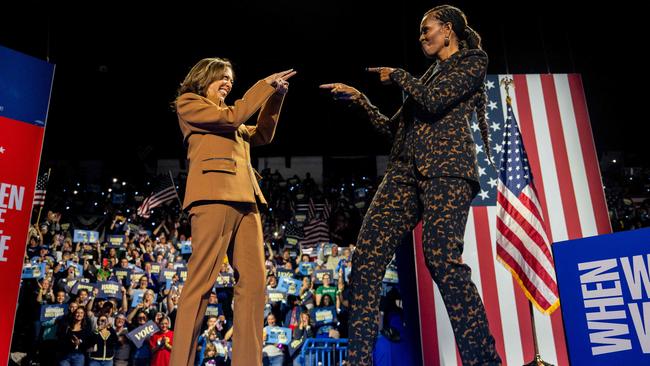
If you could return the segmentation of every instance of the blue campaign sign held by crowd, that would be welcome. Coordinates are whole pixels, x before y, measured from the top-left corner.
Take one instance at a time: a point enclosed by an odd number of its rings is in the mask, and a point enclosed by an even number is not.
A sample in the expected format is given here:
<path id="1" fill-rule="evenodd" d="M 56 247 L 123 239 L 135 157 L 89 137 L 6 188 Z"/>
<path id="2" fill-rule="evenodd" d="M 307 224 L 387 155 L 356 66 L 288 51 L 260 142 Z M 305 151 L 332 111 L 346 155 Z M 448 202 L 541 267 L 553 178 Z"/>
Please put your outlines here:
<path id="1" fill-rule="evenodd" d="M 141 348 L 145 341 L 146 341 L 155 333 L 159 330 L 159 329 L 155 322 L 151 320 L 127 334 L 127 338 L 131 340 L 137 348 Z"/>
<path id="2" fill-rule="evenodd" d="M 572 365 L 650 365 L 650 229 L 638 230 L 556 243 L 552 245 L 560 294 L 560 299 L 570 357 Z"/>
<path id="3" fill-rule="evenodd" d="M 312 309 L 312 318 L 317 326 L 319 326 L 336 323 L 337 320 L 336 315 L 336 307 L 326 307 L 324 308 L 316 308 Z"/>
<path id="4" fill-rule="evenodd" d="M 74 230 L 73 238 L 73 242 L 78 243 L 97 243 L 99 239 L 99 232 L 95 231 L 83 230 Z"/>
<path id="5" fill-rule="evenodd" d="M 265 326 L 266 336 L 266 344 L 281 344 L 288 345 L 292 339 L 292 333 L 290 328 L 287 328 L 275 326 Z"/>
<path id="6" fill-rule="evenodd" d="M 68 305 L 66 304 L 54 304 L 50 305 L 43 305 L 41 308 L 40 321 L 45 322 L 50 320 L 59 318 L 65 315 L 66 311 L 67 313 Z"/>

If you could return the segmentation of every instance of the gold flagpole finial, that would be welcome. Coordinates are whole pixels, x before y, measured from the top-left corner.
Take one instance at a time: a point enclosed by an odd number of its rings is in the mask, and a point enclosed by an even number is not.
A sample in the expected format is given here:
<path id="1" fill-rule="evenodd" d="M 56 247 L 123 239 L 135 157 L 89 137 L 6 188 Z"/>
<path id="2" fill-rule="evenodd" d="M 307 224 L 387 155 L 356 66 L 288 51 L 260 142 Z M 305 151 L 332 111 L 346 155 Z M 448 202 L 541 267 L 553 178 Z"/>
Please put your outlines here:
<path id="1" fill-rule="evenodd" d="M 505 78 L 501 80 L 500 84 L 503 86 L 504 86 L 506 94 L 506 100 L 508 104 L 511 104 L 511 98 L 509 92 L 510 88 L 514 83 L 513 79 L 510 77 L 505 77 Z"/>

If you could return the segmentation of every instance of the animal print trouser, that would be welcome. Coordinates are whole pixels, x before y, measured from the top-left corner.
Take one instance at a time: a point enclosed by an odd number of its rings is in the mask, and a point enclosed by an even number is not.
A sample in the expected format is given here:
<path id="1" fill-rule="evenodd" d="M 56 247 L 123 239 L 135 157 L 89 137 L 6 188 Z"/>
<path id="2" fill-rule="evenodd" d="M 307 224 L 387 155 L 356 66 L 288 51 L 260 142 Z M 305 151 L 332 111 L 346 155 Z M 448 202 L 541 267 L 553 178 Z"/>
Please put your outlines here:
<path id="1" fill-rule="evenodd" d="M 464 179 L 450 177 L 426 178 L 419 175 L 414 166 L 405 164 L 394 164 L 387 172 L 365 216 L 354 253 L 351 280 L 352 295 L 349 334 L 349 347 L 348 364 L 353 366 L 372 365 L 372 351 L 376 340 L 381 286 L 386 267 L 403 238 L 412 231 L 419 220 L 423 220 L 423 249 L 430 274 L 439 288 L 449 315 L 460 354 L 464 365 L 500 365 L 501 361 L 495 347 L 493 338 L 489 330 L 485 310 L 478 292 L 471 279 L 471 269 L 461 261 L 464 232 L 473 192 L 470 182 Z"/>

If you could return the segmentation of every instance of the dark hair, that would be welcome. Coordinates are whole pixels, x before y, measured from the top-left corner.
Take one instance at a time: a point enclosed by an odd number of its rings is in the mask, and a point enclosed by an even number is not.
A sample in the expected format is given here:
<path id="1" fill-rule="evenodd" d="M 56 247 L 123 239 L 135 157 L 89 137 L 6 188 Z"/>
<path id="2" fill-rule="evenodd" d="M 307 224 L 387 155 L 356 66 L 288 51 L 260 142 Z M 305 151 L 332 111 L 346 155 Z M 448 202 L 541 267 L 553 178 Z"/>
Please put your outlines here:
<path id="1" fill-rule="evenodd" d="M 468 25 L 467 18 L 465 14 L 458 8 L 450 5 L 441 5 L 431 9 L 425 13 L 424 17 L 432 17 L 446 23 L 451 23 L 452 29 L 457 36 L 460 49 L 482 49 L 480 35 Z M 482 139 L 488 159 L 492 162 L 489 144 L 489 134 L 486 116 L 486 103 L 487 97 L 484 87 L 481 87 L 481 93 L 475 99 L 475 109 Z"/>
<path id="2" fill-rule="evenodd" d="M 232 69 L 232 65 L 229 60 L 221 58 L 204 58 L 195 64 L 186 76 L 184 80 L 181 84 L 177 92 L 177 97 L 186 93 L 194 93 L 205 97 L 206 95 L 208 86 L 213 82 L 222 78 L 227 68 Z"/>
<path id="3" fill-rule="evenodd" d="M 481 49 L 481 38 L 479 34 L 471 28 L 468 24 L 466 15 L 459 9 L 450 5 L 441 5 L 431 9 L 425 13 L 424 17 L 433 17 L 445 23 L 451 23 L 452 29 L 458 38 L 459 44 L 459 48 L 464 49 Z"/>

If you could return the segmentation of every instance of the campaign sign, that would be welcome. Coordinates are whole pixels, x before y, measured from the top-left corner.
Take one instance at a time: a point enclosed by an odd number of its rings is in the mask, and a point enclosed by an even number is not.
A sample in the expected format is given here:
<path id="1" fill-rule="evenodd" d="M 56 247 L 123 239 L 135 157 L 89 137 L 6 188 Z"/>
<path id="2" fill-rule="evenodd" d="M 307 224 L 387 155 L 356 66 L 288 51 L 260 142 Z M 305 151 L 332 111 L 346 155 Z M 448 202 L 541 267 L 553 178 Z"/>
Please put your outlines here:
<path id="1" fill-rule="evenodd" d="M 74 230 L 73 238 L 73 242 L 76 243 L 97 243 L 99 240 L 99 232 L 95 231 L 85 230 Z"/>
<path id="2" fill-rule="evenodd" d="M 332 306 L 331 307 L 319 308 L 314 308 L 311 312 L 312 318 L 316 325 L 320 326 L 328 324 L 333 324 L 337 322 L 336 313 L 336 307 Z"/>
<path id="3" fill-rule="evenodd" d="M 158 327 L 154 321 L 151 320 L 127 334 L 127 338 L 131 340 L 136 347 L 139 348 L 143 346 L 144 342 L 148 340 L 151 336 L 159 330 Z"/>
<path id="4" fill-rule="evenodd" d="M 134 289 L 136 290 L 132 290 L 132 298 L 131 307 L 133 308 L 137 307 L 137 305 L 143 302 L 143 297 L 146 290 L 142 289 Z M 157 295 L 158 294 L 154 293 L 153 303 L 156 303 L 157 299 Z"/>
<path id="5" fill-rule="evenodd" d="M 650 229 L 636 230 L 556 243 L 552 245 L 560 295 L 560 300 L 570 358 L 572 365 L 650 365 Z"/>
<path id="6" fill-rule="evenodd" d="M 218 316 L 223 314 L 222 308 L 221 304 L 209 304 L 206 309 L 205 317 L 206 316 Z"/>
<path id="7" fill-rule="evenodd" d="M 182 266 L 176 269 L 180 279 L 180 281 L 185 282 L 186 282 L 188 273 L 188 270 L 186 266 Z"/>
<path id="8" fill-rule="evenodd" d="M 115 298 L 121 301 L 122 295 L 121 286 L 119 282 L 111 281 L 100 281 L 97 285 L 98 290 L 97 298 L 106 299 L 111 298 Z"/>
<path id="9" fill-rule="evenodd" d="M 386 270 L 385 275 L 383 281 L 385 283 L 395 284 L 399 283 L 398 276 L 397 267 L 392 265 L 389 265 Z"/>
<path id="10" fill-rule="evenodd" d="M 314 280 L 315 281 L 313 281 L 315 285 L 319 285 L 323 284 L 323 276 L 328 275 L 329 275 L 330 283 L 331 285 L 333 282 L 333 271 L 331 270 L 315 270 L 313 274 Z"/>
<path id="11" fill-rule="evenodd" d="M 90 294 L 92 294 L 94 289 L 95 289 L 95 284 L 90 283 L 89 280 L 84 278 L 84 279 L 77 280 L 74 284 L 71 289 L 71 293 L 75 295 L 77 295 L 78 294 L 80 290 L 85 290 Z"/>
<path id="12" fill-rule="evenodd" d="M 192 252 L 192 248 L 191 241 L 182 241 L 181 244 L 181 254 L 191 254 Z"/>
<path id="13" fill-rule="evenodd" d="M 123 235 L 109 235 L 108 237 L 107 235 L 108 248 L 121 248 L 125 241 L 125 236 Z"/>
<path id="14" fill-rule="evenodd" d="M 68 260 L 66 263 L 66 268 L 73 267 L 75 268 L 75 277 L 82 277 L 83 275 L 83 265 L 78 263 L 74 261 Z"/>
<path id="15" fill-rule="evenodd" d="M 278 279 L 284 277 L 289 277 L 289 278 L 293 277 L 294 272 L 291 270 L 285 269 L 279 268 L 281 269 L 277 269 L 276 274 L 278 278 Z"/>
<path id="16" fill-rule="evenodd" d="M 220 273 L 217 277 L 215 284 L 216 289 L 217 288 L 223 288 L 234 287 L 235 283 L 235 280 L 234 275 L 235 274 L 226 272 L 227 273 Z"/>
<path id="17" fill-rule="evenodd" d="M 129 268 L 114 267 L 116 268 L 113 268 L 113 274 L 116 280 L 126 287 L 129 287 L 131 282 L 130 281 L 132 270 Z"/>
<path id="18" fill-rule="evenodd" d="M 150 273 L 154 274 L 158 274 L 161 272 L 162 266 L 160 263 L 151 263 L 151 269 Z"/>
<path id="19" fill-rule="evenodd" d="M 3 297 L 0 306 L 0 345 L 0 364 L 8 364 L 9 354 L 18 299 L 20 281 L 34 200 L 37 181 L 47 184 L 46 167 L 40 177 L 38 173 L 52 84 L 54 75 L 54 65 L 33 57 L 0 46 L 0 279 L 0 293 Z"/>
<path id="20" fill-rule="evenodd" d="M 281 327 L 275 326 L 265 326 L 266 336 L 266 344 L 281 344 L 288 345 L 292 339 L 292 332 L 290 328 Z"/>
<path id="21" fill-rule="evenodd" d="M 302 285 L 302 281 L 300 280 L 289 277 L 280 277 L 277 288 L 278 291 L 281 291 L 289 295 L 299 296 Z"/>
<path id="22" fill-rule="evenodd" d="M 311 276 L 316 266 L 316 262 L 301 262 L 299 266 L 299 273 L 304 276 Z"/>
<path id="23" fill-rule="evenodd" d="M 66 304 L 54 304 L 52 305 L 42 305 L 41 307 L 40 322 L 44 322 L 64 316 L 67 311 L 68 305 Z"/>
<path id="24" fill-rule="evenodd" d="M 163 269 L 160 274 L 158 278 L 159 283 L 162 283 L 171 281 L 173 277 L 177 272 L 176 270 L 172 269 Z"/>
<path id="25" fill-rule="evenodd" d="M 46 268 L 46 263 L 41 263 L 39 264 L 29 264 L 24 266 L 21 277 L 23 279 L 40 279 L 44 277 Z"/>
<path id="26" fill-rule="evenodd" d="M 274 302 L 280 302 L 285 301 L 286 297 L 286 293 L 282 292 L 278 290 L 269 290 L 268 293 L 269 302 L 273 303 Z"/>

